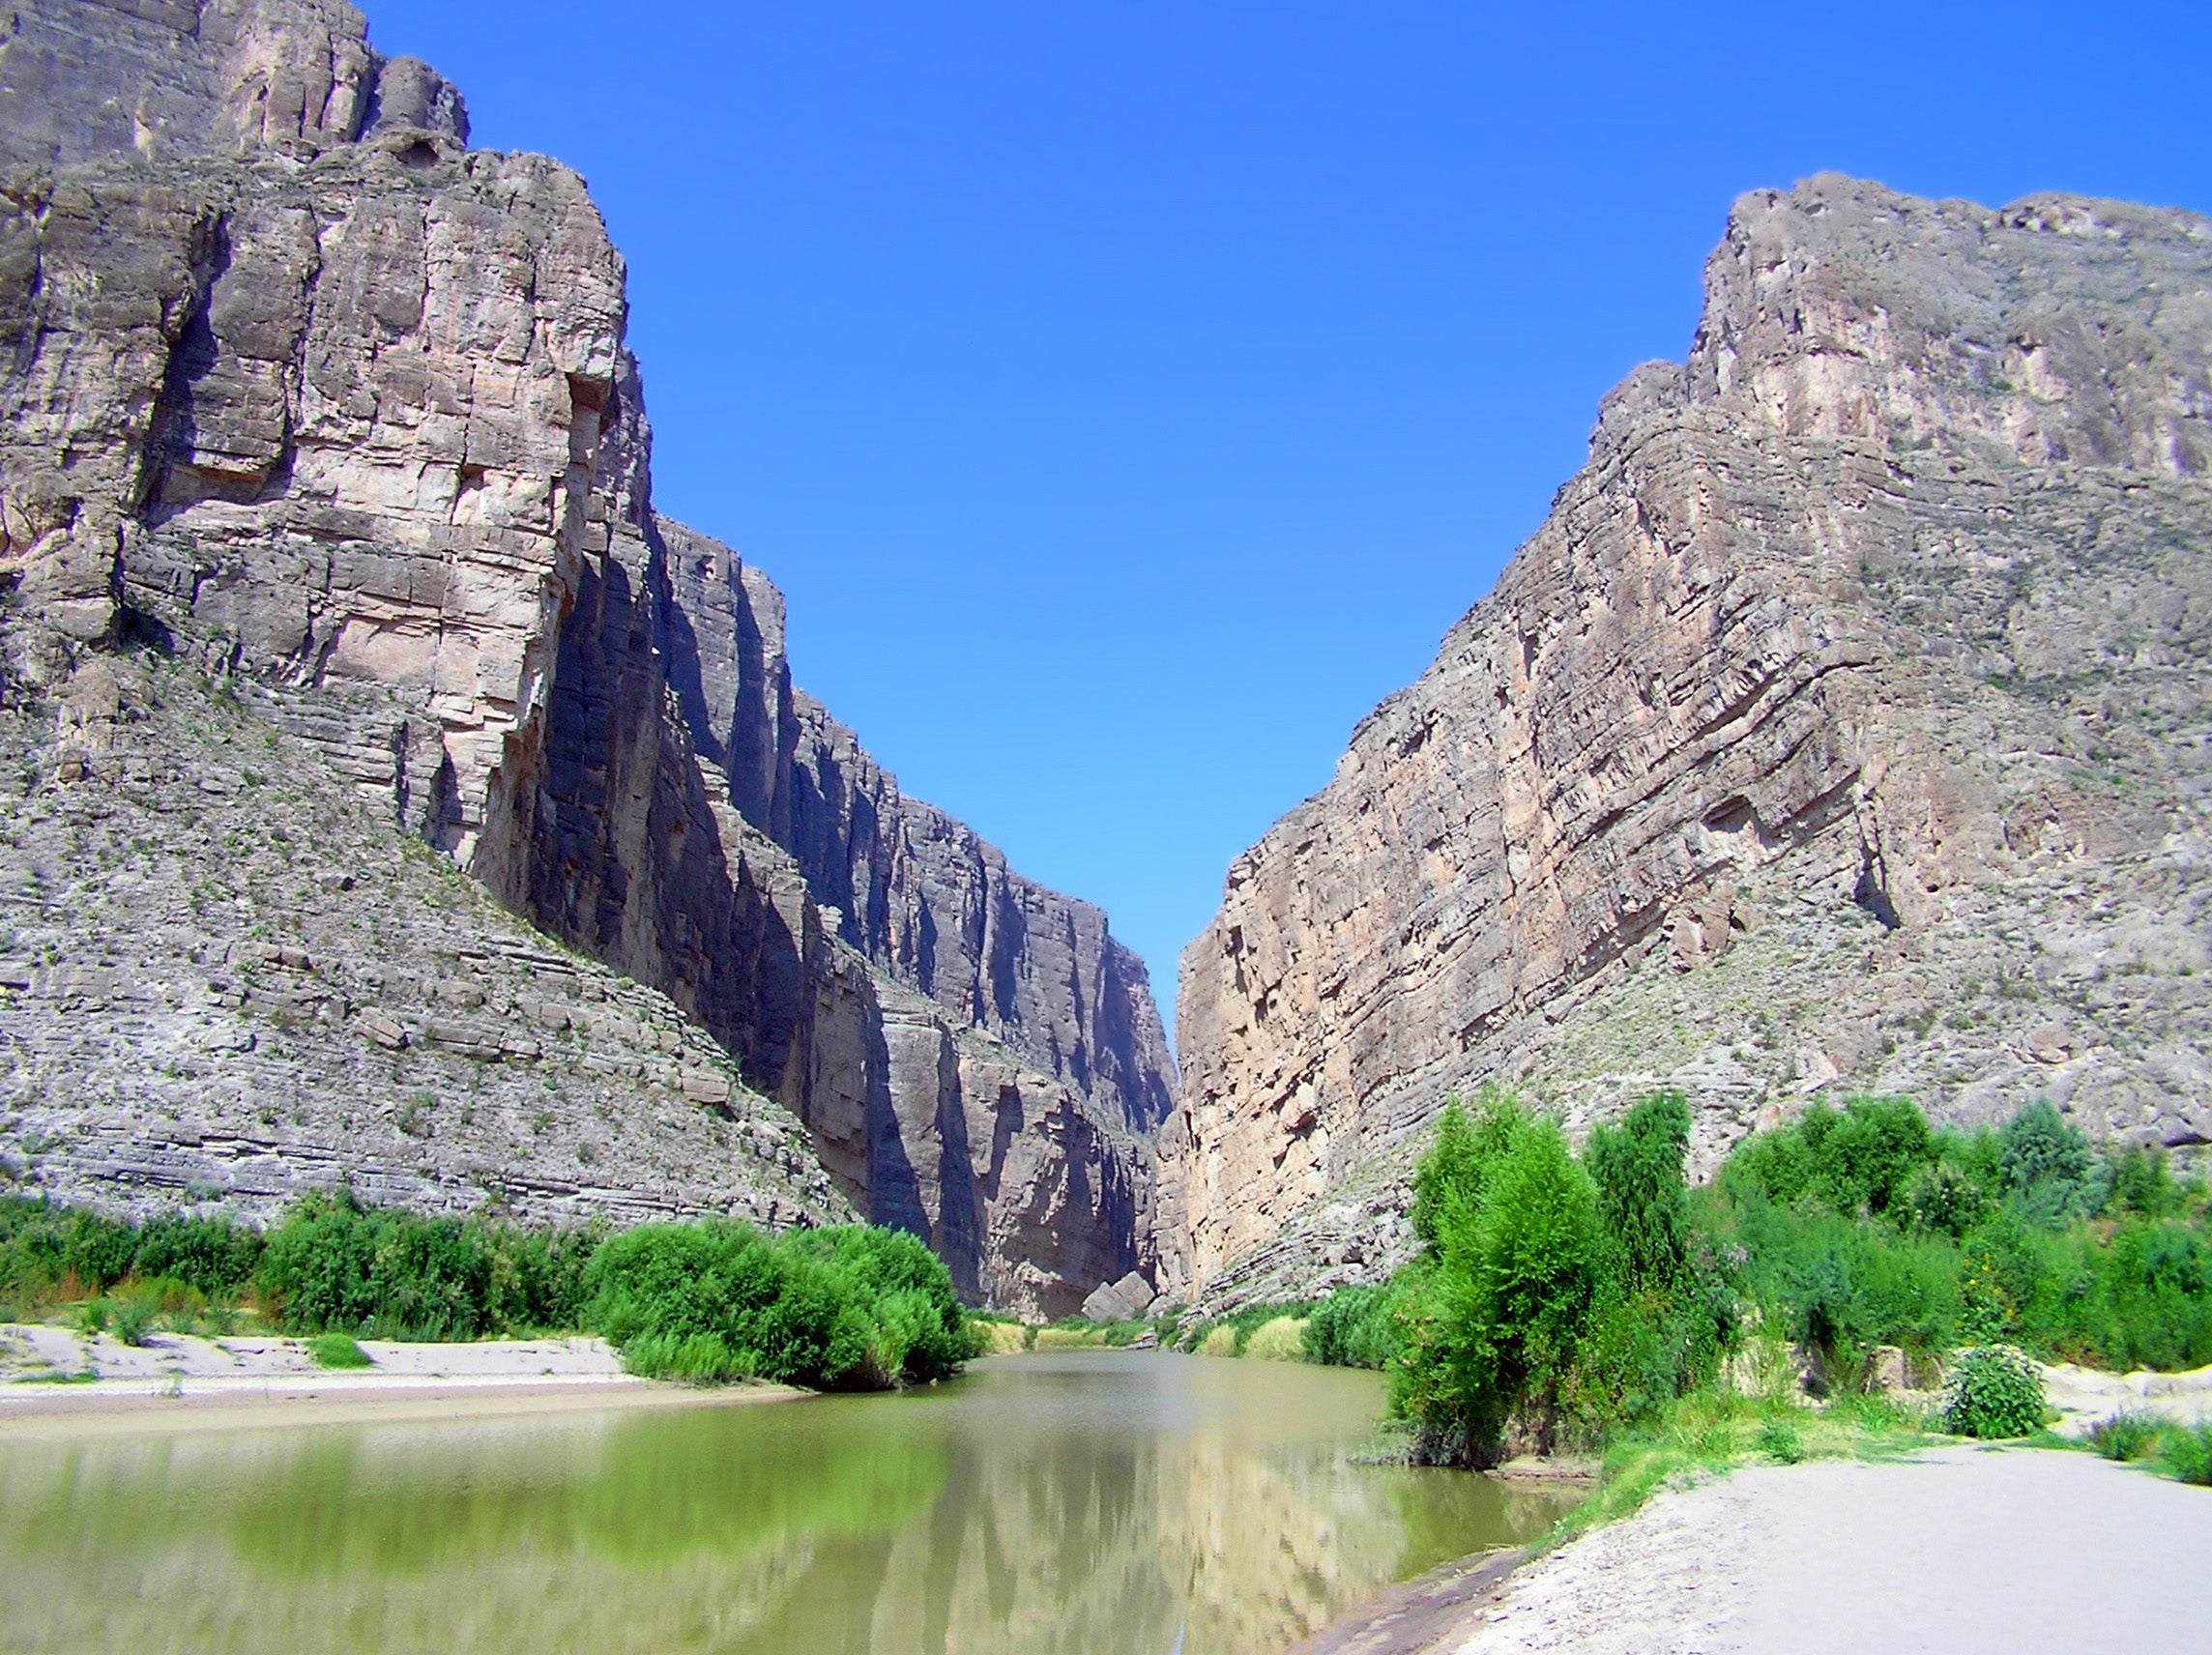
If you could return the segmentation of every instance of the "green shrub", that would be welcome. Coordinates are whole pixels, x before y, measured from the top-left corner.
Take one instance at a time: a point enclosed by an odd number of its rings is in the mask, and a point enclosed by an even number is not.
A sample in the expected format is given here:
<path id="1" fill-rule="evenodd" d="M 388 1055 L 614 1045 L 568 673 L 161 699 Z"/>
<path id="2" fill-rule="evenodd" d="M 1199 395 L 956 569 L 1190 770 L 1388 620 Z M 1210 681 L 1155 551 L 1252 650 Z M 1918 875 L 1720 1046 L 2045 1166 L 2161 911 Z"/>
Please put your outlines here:
<path id="1" fill-rule="evenodd" d="M 1755 1450 L 1784 1465 L 1797 1465 L 1805 1459 L 1806 1453 L 1802 1440 L 1794 1427 L 1785 1420 L 1769 1419 L 1761 1429 L 1754 1442 Z"/>
<path id="2" fill-rule="evenodd" d="M 1431 1161 L 1424 1163 L 1433 1235 L 1431 1251 L 1403 1276 L 1405 1342 L 1393 1379 L 1393 1407 L 1415 1423 L 1426 1458 L 1492 1461 L 1516 1417 L 1535 1445 L 1549 1447 L 1579 1397 L 1576 1371 L 1580 1329 L 1597 1289 L 1602 1249 L 1594 1188 L 1554 1121 L 1532 1117 L 1508 1097 L 1491 1096 L 1477 1120 L 1453 1127 L 1449 1109 Z"/>
<path id="3" fill-rule="evenodd" d="M 2089 1440 L 2098 1453 L 2110 1460 L 2129 1462 L 2145 1459 L 2157 1448 L 2167 1428 L 2154 1415 L 2131 1410 L 2100 1422 L 2091 1429 Z"/>
<path id="4" fill-rule="evenodd" d="M 316 1336 L 306 1342 L 307 1352 L 317 1366 L 329 1369 L 363 1369 L 373 1365 L 372 1359 L 353 1338 L 340 1332 L 327 1332 Z"/>
<path id="5" fill-rule="evenodd" d="M 2042 1428 L 2049 1410 L 2042 1380 L 2032 1363 L 2020 1351 L 2003 1346 L 1982 1346 L 1961 1351 L 1945 1387 L 1941 1417 L 1944 1430 L 1954 1435 L 1986 1439 L 2010 1438 L 2028 1435 Z"/>
<path id="6" fill-rule="evenodd" d="M 1882 1214 L 1896 1208 L 1903 1213 L 1916 1175 L 1936 1158 L 1936 1142 L 1920 1111 L 1906 1098 L 1862 1097 L 1848 1100 L 1842 1111 L 1819 1102 L 1794 1122 L 1747 1140 L 1730 1159 L 1729 1173 L 1740 1187 L 1755 1188 L 1772 1205 L 1786 1208 L 1813 1206 L 1848 1216 Z"/>
<path id="7" fill-rule="evenodd" d="M 1304 1324 L 1303 1347 L 1305 1359 L 1312 1363 L 1381 1370 L 1386 1367 L 1399 1349 L 1399 1334 L 1395 1323 L 1396 1298 L 1390 1286 L 1349 1286 L 1341 1289 L 1316 1307 Z"/>
<path id="8" fill-rule="evenodd" d="M 0 1297 L 28 1306 L 89 1293 L 97 1297 L 128 1278 L 161 1276 L 183 1281 L 210 1298 L 235 1295 L 248 1284 L 261 1244 L 257 1232 L 226 1218 L 160 1215 L 138 1225 L 85 1209 L 54 1206 L 43 1198 L 0 1197 Z"/>
<path id="9" fill-rule="evenodd" d="M 2110 1152 L 2110 1207 L 2120 1212 L 2153 1218 L 2177 1217 L 2185 1207 L 2188 1192 L 2185 1186 L 2171 1176 L 2166 1151 L 2160 1147 L 2132 1147 Z"/>
<path id="10" fill-rule="evenodd" d="M 598 1249 L 586 1272 L 587 1321 L 616 1345 L 632 1370 L 659 1377 L 715 1381 L 753 1377 L 825 1389 L 870 1388 L 934 1379 L 954 1373 L 971 1352 L 972 1339 L 945 1266 L 915 1236 L 859 1226 L 796 1233 L 773 1242 L 740 1223 L 709 1219 L 695 1224 L 647 1226 L 612 1236 Z"/>
<path id="11" fill-rule="evenodd" d="M 305 1333 L 335 1328 L 408 1340 L 468 1339 L 513 1331 L 575 1327 L 581 1319 L 584 1268 L 604 1233 L 597 1229 L 544 1233 L 480 1219 L 425 1218 L 399 1209 L 365 1207 L 347 1192 L 305 1196 L 269 1233 L 261 1251 L 256 1283 L 285 1329 Z"/>
<path id="12" fill-rule="evenodd" d="M 2190 1427 L 2170 1426 L 2162 1438 L 2158 1458 L 2163 1468 L 2181 1481 L 2200 1485 L 2212 1485 L 2212 1422 Z"/>
<path id="13" fill-rule="evenodd" d="M 1669 1289 L 1682 1280 L 1688 1262 L 1689 1207 L 1683 1167 L 1692 1123 L 1688 1103 L 1680 1091 L 1666 1090 L 1653 1093 L 1635 1104 L 1617 1127 L 1600 1125 L 1592 1129 L 1581 1158 L 1594 1184 L 1600 1224 L 1618 1249 L 1628 1289 Z"/>
<path id="14" fill-rule="evenodd" d="M 117 1338 L 130 1347 L 142 1347 L 148 1344 L 158 1314 L 157 1306 L 150 1298 L 134 1295 L 116 1300 L 113 1316 L 113 1327 Z"/>
<path id="15" fill-rule="evenodd" d="M 2051 1228 L 2071 1219 L 2091 1217 L 2104 1207 L 2110 1186 L 2110 1171 L 2095 1158 L 2083 1135 L 2044 1099 L 2039 1098 L 2023 1108 L 1999 1134 L 1999 1172 L 2007 1196 L 2029 1222 Z"/>

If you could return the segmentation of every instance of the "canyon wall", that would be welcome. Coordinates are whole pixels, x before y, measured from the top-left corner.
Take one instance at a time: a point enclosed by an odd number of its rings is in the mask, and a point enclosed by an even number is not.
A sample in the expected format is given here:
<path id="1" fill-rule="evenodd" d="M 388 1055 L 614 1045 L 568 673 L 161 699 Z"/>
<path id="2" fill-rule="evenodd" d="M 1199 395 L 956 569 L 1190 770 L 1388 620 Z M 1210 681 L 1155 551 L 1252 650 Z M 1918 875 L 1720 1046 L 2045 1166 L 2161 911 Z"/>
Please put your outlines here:
<path id="1" fill-rule="evenodd" d="M 1150 1258 L 1151 1135 L 1172 1101 L 1173 1072 L 1144 973 L 1095 910 L 1025 882 L 970 829 L 903 796 L 851 736 L 790 685 L 781 597 L 728 549 L 654 514 L 641 376 L 625 344 L 625 270 L 580 178 L 545 158 L 469 150 L 461 98 L 425 64 L 375 54 L 358 12 L 317 0 L 44 0 L 18 8 L 0 42 L 0 329 L 8 425 L 0 434 L 0 613 L 25 697 L 60 693 L 107 653 L 145 649 L 241 685 L 255 715 L 553 937 L 663 993 L 734 1058 L 747 1085 L 798 1115 L 846 1200 L 926 1235 L 972 1296 L 1054 1314 Z M 96 757 L 63 781 L 58 745 L 54 786 L 115 785 Z"/>
<path id="2" fill-rule="evenodd" d="M 2206 688 L 2212 612 L 2212 221 L 2186 213 L 2048 195 L 1996 211 L 1831 176 L 1741 198 L 1706 269 L 1704 310 L 1686 363 L 1641 366 L 1605 399 L 1585 467 L 1417 682 L 1362 721 L 1331 782 L 1232 865 L 1219 915 L 1184 954 L 1178 1011 L 1184 1096 L 1162 1138 L 1161 1244 L 1168 1286 L 1215 1307 L 1375 1276 L 1406 1253 L 1406 1176 L 1444 1098 L 1494 1080 L 1586 1127 L 1652 1086 L 1680 1086 L 1696 1105 L 1701 1168 L 1748 1129 L 1824 1092 L 1906 1093 L 1945 1120 L 1990 1120 L 2045 1094 L 2093 1133 L 2189 1147 L 2212 1141 L 2212 940 Z"/>

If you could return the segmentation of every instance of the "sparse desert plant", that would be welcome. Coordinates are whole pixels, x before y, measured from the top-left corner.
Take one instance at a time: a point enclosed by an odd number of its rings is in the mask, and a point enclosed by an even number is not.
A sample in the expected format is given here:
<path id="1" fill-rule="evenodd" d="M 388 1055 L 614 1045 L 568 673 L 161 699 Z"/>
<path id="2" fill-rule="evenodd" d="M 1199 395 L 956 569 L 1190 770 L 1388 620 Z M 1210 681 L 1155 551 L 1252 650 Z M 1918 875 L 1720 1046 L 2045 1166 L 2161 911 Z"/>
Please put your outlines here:
<path id="1" fill-rule="evenodd" d="M 2023 1437 L 2041 1429 L 2049 1409 L 2041 1376 L 2025 1355 L 2008 1346 L 1972 1347 L 1960 1352 L 1945 1388 L 1941 1417 L 1942 1429 L 1954 1435 L 1985 1439 L 2000 1439 Z"/>

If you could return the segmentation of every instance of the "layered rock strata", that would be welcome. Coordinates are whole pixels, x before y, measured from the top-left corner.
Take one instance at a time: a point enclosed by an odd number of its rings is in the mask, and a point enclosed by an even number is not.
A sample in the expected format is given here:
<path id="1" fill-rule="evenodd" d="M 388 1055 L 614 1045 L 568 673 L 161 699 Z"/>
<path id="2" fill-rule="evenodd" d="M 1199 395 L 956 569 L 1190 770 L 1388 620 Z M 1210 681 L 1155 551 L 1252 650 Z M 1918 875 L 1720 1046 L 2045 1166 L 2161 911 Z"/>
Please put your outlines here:
<path id="1" fill-rule="evenodd" d="M 257 716 L 258 685 L 243 679 L 217 689 L 196 670 L 154 656 L 89 655 L 39 684 L 0 669 L 0 1174 L 15 1188 L 143 1213 L 179 1203 L 266 1219 L 306 1190 L 347 1184 L 365 1198 L 438 1212 L 498 1211 L 536 1222 L 628 1221 L 720 1211 L 773 1228 L 851 1219 L 854 1207 L 824 1171 L 800 1121 L 744 1083 L 732 1058 L 667 997 L 538 935 L 328 769 L 315 749 Z"/>
<path id="2" fill-rule="evenodd" d="M 201 6 L 50 0 L 21 8 L 0 48 L 0 157 L 14 167 L 0 202 L 0 330 L 8 423 L 0 433 L 0 584 L 28 694 L 52 692 L 98 652 L 144 648 L 255 686 L 254 710 L 533 923 L 665 994 L 734 1057 L 749 1082 L 800 1117 L 841 1191 L 864 1212 L 919 1230 L 975 1296 L 1053 1314 L 1150 1260 L 1150 1134 L 1169 1105 L 1173 1075 L 1144 973 L 1093 910 L 1025 882 L 968 828 L 904 798 L 849 735 L 790 687 L 780 596 L 727 549 L 654 515 L 640 374 L 625 346 L 624 270 L 580 178 L 547 159 L 470 151 L 460 97 L 423 64 L 375 54 L 358 12 L 308 0 L 206 0 Z"/>
<path id="3" fill-rule="evenodd" d="M 1986 1120 L 2047 1094 L 2094 1133 L 2189 1147 L 2212 1141 L 2207 668 L 2212 635 L 2212 222 L 2190 214 L 2050 195 L 1995 211 L 1827 176 L 1739 199 L 1706 272 L 1704 311 L 1686 363 L 1642 366 L 1605 400 L 1586 465 L 1420 679 L 1362 722 L 1332 781 L 1231 867 L 1221 913 L 1184 954 L 1178 1017 L 1185 1095 L 1163 1136 L 1162 1245 L 1171 1283 L 1214 1304 L 1285 1294 L 1381 1272 L 1405 1252 L 1405 1178 L 1428 1122 L 1449 1093 L 1496 1080 L 1560 1111 L 1577 1131 L 1653 1085 L 1681 1086 L 1697 1106 L 1701 1165 L 1756 1123 L 1825 1091 L 1908 1093 L 1943 1119 Z"/>

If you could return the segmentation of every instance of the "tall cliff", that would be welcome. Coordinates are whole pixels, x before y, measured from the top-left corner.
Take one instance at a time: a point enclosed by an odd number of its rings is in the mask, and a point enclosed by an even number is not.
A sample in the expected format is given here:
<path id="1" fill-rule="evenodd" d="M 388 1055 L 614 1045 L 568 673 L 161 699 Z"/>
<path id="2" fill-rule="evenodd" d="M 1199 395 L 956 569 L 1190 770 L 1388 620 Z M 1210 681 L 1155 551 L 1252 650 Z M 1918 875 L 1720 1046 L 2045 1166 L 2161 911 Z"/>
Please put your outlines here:
<path id="1" fill-rule="evenodd" d="M 1908 1093 L 1945 1119 L 1983 1120 L 2047 1094 L 2092 1132 L 2191 1147 L 2212 1141 L 2211 751 L 2206 698 L 2212 606 L 2212 221 L 2185 213 L 2048 195 L 2001 209 L 1915 199 L 1836 175 L 1740 198 L 1705 272 L 1705 307 L 1686 363 L 1645 364 L 1605 398 L 1586 464 L 1422 677 L 1361 723 L 1331 782 L 1233 864 L 1218 915 L 1184 954 L 1178 1011 L 1185 1093 L 1162 1139 L 1162 1250 L 1175 1287 L 1224 1303 L 1376 1273 L 1405 1250 L 1405 1176 L 1425 1126 L 1450 1092 L 1497 1079 L 1586 1126 L 1650 1086 L 1680 1086 L 1697 1105 L 1700 1157 L 1821 1091 Z"/>
<path id="2" fill-rule="evenodd" d="M 1095 910 L 1025 882 L 972 831 L 902 795 L 850 735 L 790 687 L 780 596 L 728 549 L 654 514 L 640 373 L 625 346 L 624 269 L 580 178 L 545 158 L 469 150 L 462 99 L 425 64 L 375 54 L 359 13 L 328 0 L 36 0 L 0 32 L 0 328 L 7 423 L 0 436 L 0 612 L 23 698 L 56 697 L 116 652 L 150 651 L 244 687 L 242 702 L 286 739 L 553 937 L 663 993 L 733 1056 L 747 1084 L 798 1114 L 845 1198 L 927 1236 L 973 1295 L 1053 1313 L 1150 1258 L 1152 1133 L 1172 1101 L 1173 1072 L 1144 973 Z M 121 769 L 81 759 L 63 786 L 117 786 Z"/>

